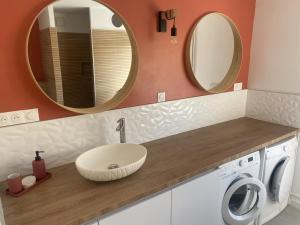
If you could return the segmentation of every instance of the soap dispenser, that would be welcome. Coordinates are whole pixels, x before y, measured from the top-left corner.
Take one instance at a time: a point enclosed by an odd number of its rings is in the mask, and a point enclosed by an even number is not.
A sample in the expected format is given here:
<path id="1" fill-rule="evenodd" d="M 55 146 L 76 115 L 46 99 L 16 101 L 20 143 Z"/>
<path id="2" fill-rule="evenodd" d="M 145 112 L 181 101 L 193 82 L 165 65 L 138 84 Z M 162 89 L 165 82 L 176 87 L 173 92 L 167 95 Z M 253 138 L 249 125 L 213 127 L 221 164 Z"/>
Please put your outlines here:
<path id="1" fill-rule="evenodd" d="M 41 158 L 40 153 L 44 153 L 44 151 L 35 151 L 36 155 L 35 160 L 32 162 L 33 174 L 36 178 L 38 180 L 43 179 L 47 174 L 46 170 L 45 163 L 44 159 Z"/>

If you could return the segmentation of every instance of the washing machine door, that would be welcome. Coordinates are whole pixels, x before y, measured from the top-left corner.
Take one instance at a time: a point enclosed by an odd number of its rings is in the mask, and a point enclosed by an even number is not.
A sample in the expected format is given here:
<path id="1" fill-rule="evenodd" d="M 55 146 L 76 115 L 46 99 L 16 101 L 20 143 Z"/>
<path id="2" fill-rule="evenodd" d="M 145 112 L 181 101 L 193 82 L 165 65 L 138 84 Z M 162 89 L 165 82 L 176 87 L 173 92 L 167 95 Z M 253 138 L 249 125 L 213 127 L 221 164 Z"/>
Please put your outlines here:
<path id="1" fill-rule="evenodd" d="M 250 223 L 255 220 L 262 210 L 265 204 L 267 195 L 265 187 L 262 182 L 255 178 L 249 177 L 240 177 L 234 181 L 227 190 L 224 196 L 223 200 L 222 209 L 222 213 L 224 221 L 229 225 L 245 225 Z"/>
<path id="2" fill-rule="evenodd" d="M 290 157 L 283 157 L 275 167 L 272 173 L 269 183 L 270 196 L 273 201 L 276 201 L 280 203 L 284 201 L 287 197 L 289 193 L 293 178 L 293 168 L 290 168 L 289 164 L 292 164 L 290 160 Z"/>

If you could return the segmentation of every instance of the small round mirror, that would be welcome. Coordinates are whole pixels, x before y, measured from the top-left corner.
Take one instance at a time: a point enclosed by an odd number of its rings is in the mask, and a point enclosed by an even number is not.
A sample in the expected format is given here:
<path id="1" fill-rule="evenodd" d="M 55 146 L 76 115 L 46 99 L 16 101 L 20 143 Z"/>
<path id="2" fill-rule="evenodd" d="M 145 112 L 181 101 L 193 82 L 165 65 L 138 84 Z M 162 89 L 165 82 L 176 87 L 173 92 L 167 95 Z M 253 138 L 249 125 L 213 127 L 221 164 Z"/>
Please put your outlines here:
<path id="1" fill-rule="evenodd" d="M 69 110 L 80 113 L 92 113 L 107 110 L 117 106 L 126 98 L 132 87 L 136 77 L 136 69 L 137 62 L 135 42 L 132 33 L 127 24 L 118 13 L 106 5 L 93 0 L 78 1 L 70 0 L 58 0 L 47 6 L 38 14 L 33 22 L 28 34 L 27 43 L 27 62 L 35 82 L 42 92 L 50 99 L 59 105 Z"/>
<path id="2" fill-rule="evenodd" d="M 210 13 L 199 20 L 193 28 L 189 38 L 187 53 L 187 63 L 189 75 L 196 86 L 212 93 L 217 93 L 225 91 L 233 85 L 237 78 L 240 69 L 242 57 L 242 45 L 239 33 L 237 28 L 231 19 L 224 15 L 219 13 Z"/>

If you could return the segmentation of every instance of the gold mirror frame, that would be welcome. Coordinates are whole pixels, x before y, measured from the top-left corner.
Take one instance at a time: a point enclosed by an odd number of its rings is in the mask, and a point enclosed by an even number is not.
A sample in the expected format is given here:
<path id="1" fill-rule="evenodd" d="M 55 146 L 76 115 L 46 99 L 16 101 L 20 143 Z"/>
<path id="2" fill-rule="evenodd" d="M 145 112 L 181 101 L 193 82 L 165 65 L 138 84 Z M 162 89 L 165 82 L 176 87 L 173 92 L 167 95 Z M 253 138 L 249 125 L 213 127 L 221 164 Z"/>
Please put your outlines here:
<path id="1" fill-rule="evenodd" d="M 197 20 L 197 22 L 193 25 L 192 29 L 189 34 L 187 42 L 186 57 L 185 55 L 186 60 L 187 70 L 188 74 L 194 85 L 201 89 L 211 93 L 219 93 L 227 91 L 235 82 L 237 79 L 241 68 L 241 64 L 243 55 L 243 47 L 239 31 L 233 20 L 224 14 L 216 12 L 211 13 L 207 14 L 206 15 Z M 223 17 L 230 25 L 232 29 L 234 37 L 234 53 L 231 65 L 227 73 L 221 82 L 215 87 L 211 89 L 208 89 L 204 88 L 196 78 L 193 71 L 190 56 L 191 51 L 190 51 L 192 39 L 195 30 L 199 22 L 205 17 L 211 14 L 217 14 Z"/>
<path id="2" fill-rule="evenodd" d="M 40 11 L 34 19 L 29 28 L 26 39 L 25 47 L 26 63 L 32 78 L 35 84 L 42 93 L 50 100 L 58 106 L 63 108 L 69 111 L 81 114 L 85 114 L 96 113 L 106 111 L 112 109 L 116 107 L 120 104 L 127 98 L 131 91 L 134 85 L 137 76 L 138 66 L 138 54 L 136 40 L 133 34 L 132 30 L 124 18 L 114 9 L 108 5 L 108 4 L 98 0 L 92 0 L 105 6 L 120 17 L 129 37 L 131 45 L 132 52 L 131 67 L 129 72 L 128 77 L 124 85 L 112 99 L 101 105 L 89 108 L 74 108 L 62 105 L 58 103 L 49 97 L 47 93 L 41 88 L 36 79 L 34 75 L 30 64 L 29 55 L 29 41 L 31 32 L 33 28 L 35 22 L 38 18 L 42 12 L 44 8 Z M 56 0 L 46 6 L 52 4 L 60 0 Z"/>

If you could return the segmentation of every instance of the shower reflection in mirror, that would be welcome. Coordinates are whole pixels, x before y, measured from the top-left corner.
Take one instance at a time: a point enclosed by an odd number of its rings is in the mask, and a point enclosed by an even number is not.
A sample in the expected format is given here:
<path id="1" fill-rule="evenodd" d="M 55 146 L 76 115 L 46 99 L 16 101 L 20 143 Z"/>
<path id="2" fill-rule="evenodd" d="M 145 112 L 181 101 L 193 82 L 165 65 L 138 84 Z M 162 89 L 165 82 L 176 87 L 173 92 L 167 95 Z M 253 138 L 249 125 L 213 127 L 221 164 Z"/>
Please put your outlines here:
<path id="1" fill-rule="evenodd" d="M 61 105 L 74 108 L 89 108 L 98 106 L 104 104 L 113 98 L 124 86 L 129 76 L 132 62 L 132 48 L 129 35 L 120 17 L 114 12 L 106 6 L 95 1 L 89 0 L 84 1 L 60 0 L 53 3 L 44 8 L 37 17 L 29 34 L 28 51 L 29 63 L 33 74 L 36 81 L 42 90 L 54 101 Z"/>

